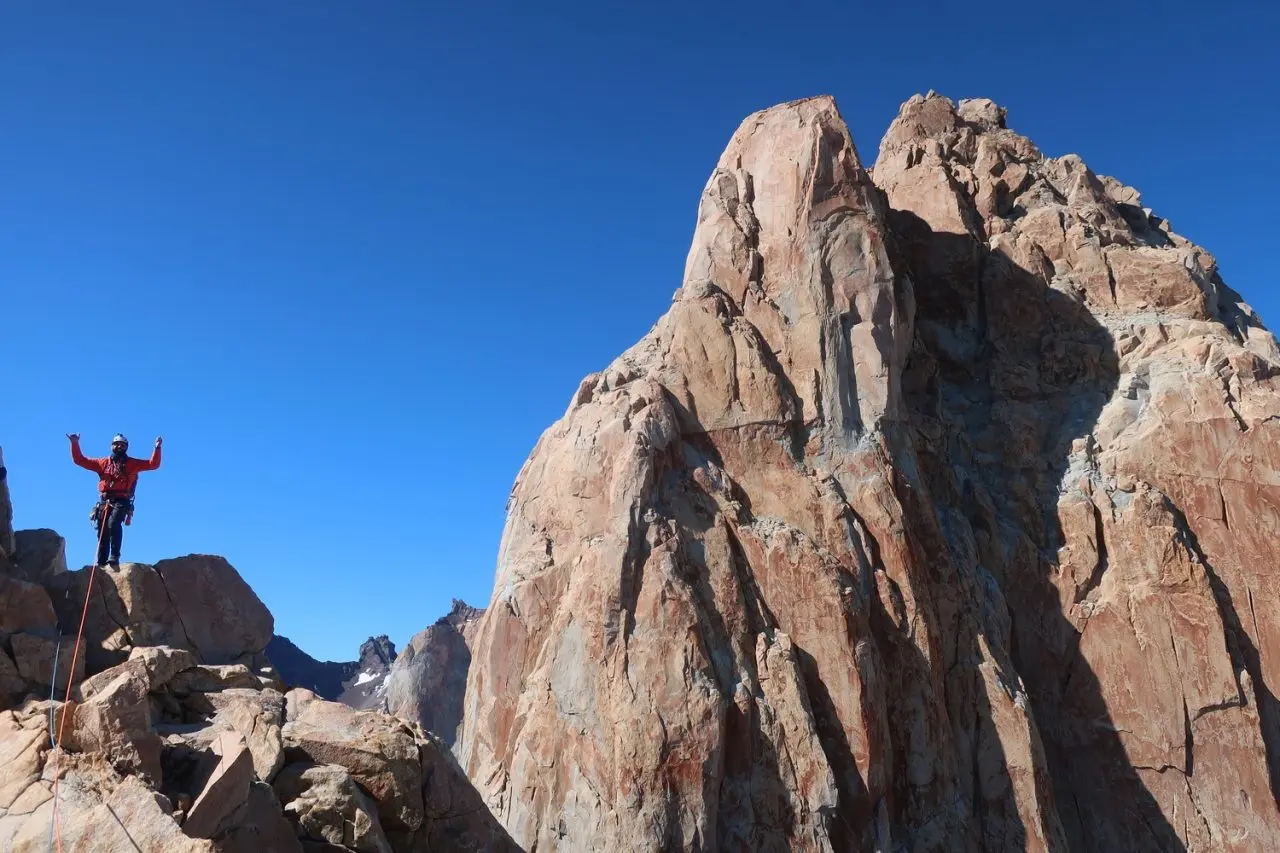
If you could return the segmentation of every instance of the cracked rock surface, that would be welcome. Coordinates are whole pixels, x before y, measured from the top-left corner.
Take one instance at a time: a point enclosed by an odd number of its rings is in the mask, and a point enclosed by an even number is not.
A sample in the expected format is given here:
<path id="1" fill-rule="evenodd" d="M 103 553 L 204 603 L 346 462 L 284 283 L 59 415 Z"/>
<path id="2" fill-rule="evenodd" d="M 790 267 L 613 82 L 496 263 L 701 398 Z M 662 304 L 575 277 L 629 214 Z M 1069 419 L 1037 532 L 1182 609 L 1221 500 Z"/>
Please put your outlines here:
<path id="1" fill-rule="evenodd" d="M 58 627 L 78 623 L 91 572 L 49 572 L 42 586 L 19 578 L 33 576 L 10 563 L 0 578 L 0 781 L 0 849 L 12 853 L 45 853 L 54 826 L 53 779 L 59 779 L 57 831 L 64 850 L 103 853 L 306 853 L 313 850 L 424 853 L 429 850 L 507 851 L 516 849 L 447 752 L 425 731 L 381 713 L 361 713 L 302 691 L 284 693 L 264 650 L 272 635 L 272 615 L 229 563 L 218 557 L 196 556 L 96 573 L 70 703 L 48 700 L 55 660 L 60 660 L 58 687 L 64 684 L 72 654 Z"/>
<path id="2" fill-rule="evenodd" d="M 493 596 L 474 633 L 458 755 L 470 778 L 519 845 L 544 850 L 1262 851 L 1280 849 L 1280 713 L 1273 694 L 1280 677 L 1276 530 L 1280 530 L 1280 350 L 1253 312 L 1222 280 L 1213 257 L 1142 205 L 1140 193 L 1068 156 L 1050 158 L 1008 127 L 1004 110 L 987 100 L 954 102 L 933 94 L 906 101 L 866 170 L 830 97 L 788 103 L 748 117 L 733 136 L 703 191 L 682 288 L 649 334 L 578 388 L 562 418 L 545 431 L 517 477 L 502 540 Z"/>

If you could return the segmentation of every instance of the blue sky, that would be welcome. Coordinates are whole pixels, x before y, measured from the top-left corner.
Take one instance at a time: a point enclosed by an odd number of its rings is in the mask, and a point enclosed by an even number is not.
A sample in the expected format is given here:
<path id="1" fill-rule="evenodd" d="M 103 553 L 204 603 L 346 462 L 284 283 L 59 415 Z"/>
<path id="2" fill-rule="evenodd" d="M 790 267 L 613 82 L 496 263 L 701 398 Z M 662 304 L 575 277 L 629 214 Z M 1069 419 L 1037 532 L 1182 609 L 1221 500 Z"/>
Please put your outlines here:
<path id="1" fill-rule="evenodd" d="M 1142 190 L 1147 204 L 1217 256 L 1225 278 L 1269 320 L 1280 311 L 1274 284 L 1274 204 L 1280 185 L 1272 160 L 1280 30 L 1275 9 L 1234 3 L 988 5 L 980 14 L 948 4 L 833 4 L 696 3 L 150 2 L 71 4 L 14 0 L 0 7 L 0 358 L 4 368 L 0 428 L 19 527 L 54 527 L 66 536 L 72 565 L 91 561 L 93 476 L 70 465 L 64 433 L 81 431 L 89 452 L 105 453 L 110 434 L 122 429 L 144 455 L 158 433 L 166 438 L 163 469 L 143 476 L 124 558 L 148 561 L 197 551 L 227 555 L 276 615 L 277 629 L 319 658 L 350 659 L 366 635 L 387 632 L 398 645 L 447 610 L 452 596 L 487 605 L 507 496 L 517 471 L 541 432 L 563 412 L 578 382 L 649 330 L 678 286 L 700 192 L 725 142 L 748 112 L 820 92 L 835 95 L 867 163 L 901 102 L 918 91 L 994 99 L 1008 108 L 1010 125 L 1052 155 L 1070 153 Z"/>

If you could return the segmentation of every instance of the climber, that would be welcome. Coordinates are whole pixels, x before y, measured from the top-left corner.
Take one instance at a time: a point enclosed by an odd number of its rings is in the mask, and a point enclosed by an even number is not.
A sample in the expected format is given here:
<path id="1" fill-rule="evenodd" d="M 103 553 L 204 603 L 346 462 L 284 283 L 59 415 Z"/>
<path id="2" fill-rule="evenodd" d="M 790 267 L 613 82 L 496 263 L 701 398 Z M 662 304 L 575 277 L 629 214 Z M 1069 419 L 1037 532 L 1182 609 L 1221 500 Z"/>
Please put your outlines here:
<path id="1" fill-rule="evenodd" d="M 99 544 L 96 566 L 119 569 L 123 527 L 130 522 L 133 510 L 133 500 L 138 474 L 143 471 L 155 470 L 160 466 L 162 438 L 156 438 L 153 452 L 149 461 L 127 456 L 128 442 L 125 436 L 118 434 L 113 437 L 110 457 L 90 458 L 81 453 L 78 434 L 68 434 L 73 462 L 81 467 L 99 474 L 99 500 L 90 516 L 98 532 Z"/>

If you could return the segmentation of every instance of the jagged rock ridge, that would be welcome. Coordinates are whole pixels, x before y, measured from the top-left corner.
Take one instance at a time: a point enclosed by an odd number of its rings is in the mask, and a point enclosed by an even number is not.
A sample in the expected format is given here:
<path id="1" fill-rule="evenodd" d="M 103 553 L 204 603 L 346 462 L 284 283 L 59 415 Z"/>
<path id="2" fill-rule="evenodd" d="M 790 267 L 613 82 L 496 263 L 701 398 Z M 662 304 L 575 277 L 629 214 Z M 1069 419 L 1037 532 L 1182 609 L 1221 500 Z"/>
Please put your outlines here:
<path id="1" fill-rule="evenodd" d="M 266 649 L 267 656 L 278 671 L 283 682 L 290 687 L 304 688 L 327 700 L 339 701 L 359 710 L 379 709 L 385 706 L 385 682 L 396 656 L 394 645 L 386 635 L 371 637 L 361 644 L 357 660 L 344 662 L 318 661 L 285 637 L 274 634 Z"/>
<path id="2" fill-rule="evenodd" d="M 0 849 L 13 853 L 44 853 L 54 836 L 63 850 L 103 853 L 287 853 L 358 851 L 409 853 L 444 850 L 509 851 L 517 849 L 488 811 L 443 742 L 418 725 L 322 699 L 306 689 L 286 690 L 264 653 L 273 631 L 273 617 L 232 566 L 220 557 L 195 555 L 148 565 L 124 562 L 117 571 L 66 571 L 62 540 L 47 531 L 17 531 L 15 561 L 0 555 Z M 49 700 L 50 690 L 61 697 L 74 653 L 70 626 L 78 627 L 91 575 L 94 579 L 70 703 Z M 387 662 L 393 651 L 385 638 L 365 644 L 364 663 Z M 53 779 L 59 780 L 55 823 Z"/>
<path id="3" fill-rule="evenodd" d="M 1077 157 L 1048 158 L 1005 126 L 1004 112 L 989 101 L 952 102 L 931 94 L 908 101 L 884 139 L 871 181 L 831 98 L 798 101 L 749 116 L 733 137 L 704 190 L 682 288 L 651 333 L 579 388 L 563 418 L 543 434 L 518 476 L 501 546 L 494 595 L 475 632 L 459 756 L 491 808 L 522 847 L 568 851 L 618 848 L 961 851 L 1280 850 L 1274 781 L 1280 750 L 1273 686 L 1277 683 L 1276 558 L 1280 351 L 1251 310 L 1221 280 L 1212 257 L 1143 208 L 1137 191 L 1091 173 Z"/>
<path id="4" fill-rule="evenodd" d="M 450 612 L 414 636 L 396 659 L 386 679 L 382 709 L 395 716 L 418 723 L 441 738 L 446 745 L 454 746 L 463 719 L 464 697 L 471 658 L 470 649 L 482 611 L 454 598 Z"/>

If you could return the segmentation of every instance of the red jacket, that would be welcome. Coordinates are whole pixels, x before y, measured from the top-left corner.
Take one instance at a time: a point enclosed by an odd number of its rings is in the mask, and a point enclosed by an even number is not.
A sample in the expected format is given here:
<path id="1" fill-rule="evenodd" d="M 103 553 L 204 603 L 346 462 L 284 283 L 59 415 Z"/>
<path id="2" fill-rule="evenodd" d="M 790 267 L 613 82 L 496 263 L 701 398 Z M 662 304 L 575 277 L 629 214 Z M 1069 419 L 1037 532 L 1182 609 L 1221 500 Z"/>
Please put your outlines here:
<path id="1" fill-rule="evenodd" d="M 134 490 L 138 474 L 143 471 L 156 470 L 161 464 L 161 447 L 156 445 L 150 460 L 144 460 L 126 456 L 122 463 L 116 463 L 111 457 L 89 458 L 82 453 L 78 442 L 72 442 L 71 447 L 72 460 L 76 465 L 95 472 L 100 476 L 99 491 L 104 495 L 114 497 L 130 497 Z"/>

